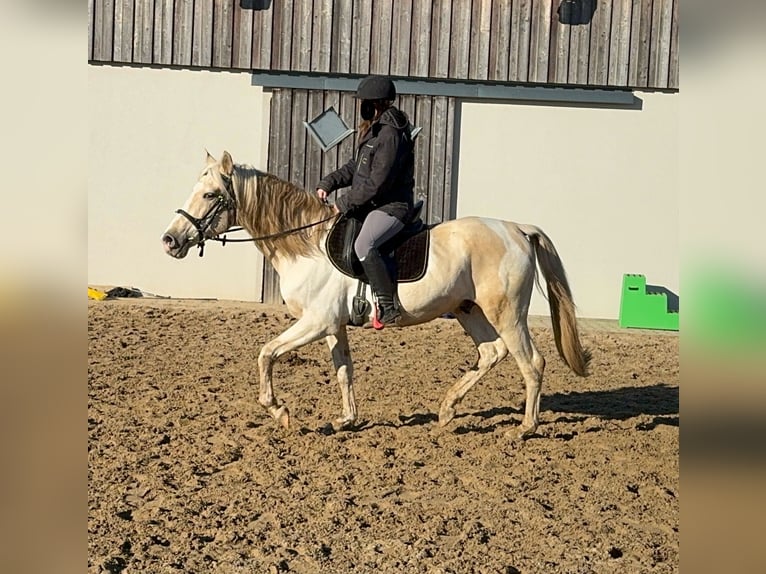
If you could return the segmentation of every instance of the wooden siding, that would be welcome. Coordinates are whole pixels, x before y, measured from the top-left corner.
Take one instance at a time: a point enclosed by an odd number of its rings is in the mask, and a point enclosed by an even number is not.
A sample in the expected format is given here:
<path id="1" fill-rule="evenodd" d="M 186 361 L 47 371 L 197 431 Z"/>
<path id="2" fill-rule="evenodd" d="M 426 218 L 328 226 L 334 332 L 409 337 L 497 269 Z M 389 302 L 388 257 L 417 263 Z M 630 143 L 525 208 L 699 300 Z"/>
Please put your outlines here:
<path id="1" fill-rule="evenodd" d="M 269 146 L 268 153 L 268 171 L 305 189 L 313 190 L 320 179 L 353 158 L 356 144 L 356 133 L 346 138 L 341 144 L 325 153 L 307 133 L 302 122 L 311 119 L 329 107 L 334 107 L 349 127 L 356 130 L 358 117 L 352 93 L 347 92 L 289 89 L 274 89 L 271 99 Z M 423 219 L 429 223 L 436 223 L 452 218 L 454 211 L 452 187 L 453 163 L 457 159 L 453 149 L 455 125 L 455 103 L 453 98 L 405 95 L 398 98 L 396 105 L 409 116 L 411 123 L 422 128 L 415 141 L 416 172 L 415 198 L 424 200 Z M 278 276 L 270 265 L 265 264 L 263 279 L 263 302 L 280 303 Z"/>
<path id="2" fill-rule="evenodd" d="M 678 89 L 678 0 L 399 0 L 388 2 L 369 0 L 272 0 L 266 9 L 253 9 L 243 0 L 89 0 L 89 61 L 225 69 L 365 75 L 373 73 L 400 77 L 629 88 Z"/>

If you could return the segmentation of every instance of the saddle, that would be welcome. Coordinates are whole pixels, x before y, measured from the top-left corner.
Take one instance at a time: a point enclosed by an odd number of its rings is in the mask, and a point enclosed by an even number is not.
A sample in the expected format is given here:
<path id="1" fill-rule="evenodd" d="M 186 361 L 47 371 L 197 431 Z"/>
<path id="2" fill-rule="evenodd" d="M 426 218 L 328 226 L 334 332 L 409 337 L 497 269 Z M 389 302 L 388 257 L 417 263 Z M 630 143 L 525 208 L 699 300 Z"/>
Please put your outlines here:
<path id="1" fill-rule="evenodd" d="M 403 229 L 395 236 L 379 247 L 379 252 L 388 266 L 390 274 L 395 283 L 413 282 L 423 278 L 427 267 L 430 227 L 426 226 L 420 217 L 423 201 L 418 201 L 414 206 L 413 213 Z M 354 250 L 354 243 L 362 225 L 362 221 L 353 217 L 341 216 L 332 227 L 326 239 L 326 249 L 331 262 L 340 272 L 365 283 L 369 283 Z"/>

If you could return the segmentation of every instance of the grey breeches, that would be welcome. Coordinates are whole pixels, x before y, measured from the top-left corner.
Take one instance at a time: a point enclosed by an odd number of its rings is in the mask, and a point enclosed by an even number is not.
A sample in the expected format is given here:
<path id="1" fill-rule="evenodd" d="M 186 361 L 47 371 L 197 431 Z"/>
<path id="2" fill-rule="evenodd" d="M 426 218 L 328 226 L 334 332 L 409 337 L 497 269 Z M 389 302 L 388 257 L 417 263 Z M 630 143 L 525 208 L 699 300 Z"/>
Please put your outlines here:
<path id="1" fill-rule="evenodd" d="M 380 210 L 376 210 L 371 212 L 367 215 L 354 245 L 355 253 L 360 260 L 363 260 L 371 249 L 378 247 L 398 233 L 405 225 L 396 218 Z"/>

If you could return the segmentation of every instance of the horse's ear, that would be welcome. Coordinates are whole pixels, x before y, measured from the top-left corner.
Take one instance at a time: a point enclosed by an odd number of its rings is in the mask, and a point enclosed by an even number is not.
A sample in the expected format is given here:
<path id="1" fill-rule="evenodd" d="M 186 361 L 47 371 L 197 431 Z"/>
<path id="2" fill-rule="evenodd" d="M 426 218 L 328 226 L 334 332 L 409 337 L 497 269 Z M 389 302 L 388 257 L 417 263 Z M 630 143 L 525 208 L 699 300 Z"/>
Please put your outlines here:
<path id="1" fill-rule="evenodd" d="M 221 171 L 224 175 L 231 177 L 233 173 L 234 167 L 233 160 L 231 156 L 228 151 L 224 151 L 224 153 L 220 161 Z"/>
<path id="2" fill-rule="evenodd" d="M 210 166 L 216 163 L 216 162 L 215 158 L 211 155 L 209 151 L 206 148 L 206 162 L 207 166 Z"/>

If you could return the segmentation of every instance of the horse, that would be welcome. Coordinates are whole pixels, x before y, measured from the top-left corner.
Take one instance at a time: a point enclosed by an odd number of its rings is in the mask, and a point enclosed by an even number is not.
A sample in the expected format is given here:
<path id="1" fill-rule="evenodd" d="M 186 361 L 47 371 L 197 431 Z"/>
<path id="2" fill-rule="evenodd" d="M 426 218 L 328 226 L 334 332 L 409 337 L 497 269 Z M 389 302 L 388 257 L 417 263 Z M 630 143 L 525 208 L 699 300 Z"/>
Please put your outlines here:
<path id="1" fill-rule="evenodd" d="M 488 372 L 510 354 L 514 357 L 527 387 L 523 422 L 509 434 L 522 438 L 530 437 L 538 428 L 540 399 L 545 360 L 533 343 L 528 327 L 528 312 L 534 284 L 542 291 L 537 266 L 545 279 L 556 349 L 567 366 L 577 375 L 586 377 L 590 353 L 583 348 L 578 332 L 575 307 L 564 266 L 551 240 L 538 226 L 470 216 L 439 223 L 430 229 L 427 270 L 421 280 L 397 285 L 402 316 L 396 328 L 425 323 L 451 313 L 474 342 L 479 356 L 472 368 L 448 389 L 440 405 L 437 424 L 444 428 L 456 416 L 456 407 L 469 390 Z M 192 246 L 201 246 L 237 225 L 245 230 L 279 275 L 281 297 L 295 322 L 281 334 L 263 345 L 258 356 L 260 405 L 283 427 L 290 428 L 289 407 L 276 399 L 272 382 L 273 363 L 285 354 L 323 338 L 329 347 L 341 393 L 342 415 L 331 423 L 336 431 L 353 429 L 358 416 L 353 384 L 353 367 L 347 331 L 358 281 L 340 272 L 329 259 L 324 240 L 338 214 L 315 194 L 246 164 L 236 164 L 227 150 L 218 161 L 207 152 L 206 164 L 185 204 L 177 212 L 161 238 L 165 253 L 175 258 L 184 258 Z"/>

